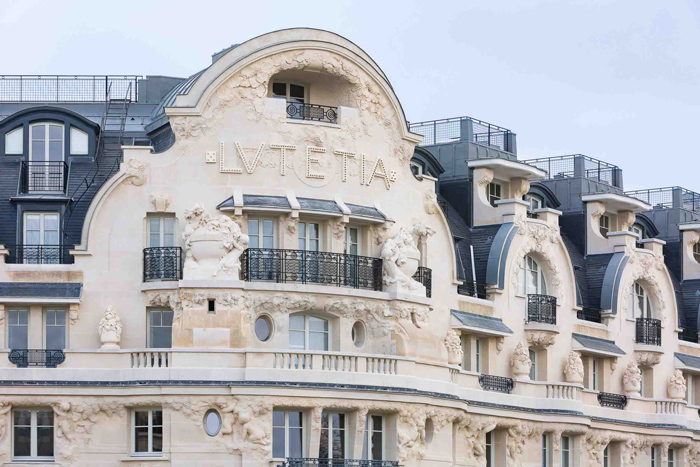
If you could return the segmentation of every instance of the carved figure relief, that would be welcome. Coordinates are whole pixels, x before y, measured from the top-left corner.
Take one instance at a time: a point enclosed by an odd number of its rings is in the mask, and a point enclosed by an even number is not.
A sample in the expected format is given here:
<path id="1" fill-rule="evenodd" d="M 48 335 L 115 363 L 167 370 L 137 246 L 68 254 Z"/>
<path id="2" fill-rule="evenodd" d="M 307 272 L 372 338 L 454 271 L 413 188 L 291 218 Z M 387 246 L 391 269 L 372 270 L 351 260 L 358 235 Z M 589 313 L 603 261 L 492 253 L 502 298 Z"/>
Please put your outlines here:
<path id="1" fill-rule="evenodd" d="M 381 257 L 383 261 L 383 282 L 385 286 L 385 290 L 394 291 L 410 292 L 415 293 L 424 287 L 412 278 L 419 267 L 420 253 L 411 235 L 402 227 L 397 234 L 385 241 L 381 253 Z"/>
<path id="2" fill-rule="evenodd" d="M 171 202 L 171 196 L 165 193 L 160 193 L 158 194 L 151 194 L 149 198 L 150 201 L 153 205 L 156 212 L 163 212 L 167 211 L 169 207 Z"/>
<path id="3" fill-rule="evenodd" d="M 119 349 L 122 330 L 122 326 L 121 321 L 114 307 L 109 305 L 105 310 L 104 315 L 99 324 L 98 330 L 103 349 Z"/>
<path id="4" fill-rule="evenodd" d="M 423 199 L 424 209 L 427 214 L 432 215 L 439 213 L 440 208 L 437 196 L 433 189 L 428 189 L 424 192 Z"/>

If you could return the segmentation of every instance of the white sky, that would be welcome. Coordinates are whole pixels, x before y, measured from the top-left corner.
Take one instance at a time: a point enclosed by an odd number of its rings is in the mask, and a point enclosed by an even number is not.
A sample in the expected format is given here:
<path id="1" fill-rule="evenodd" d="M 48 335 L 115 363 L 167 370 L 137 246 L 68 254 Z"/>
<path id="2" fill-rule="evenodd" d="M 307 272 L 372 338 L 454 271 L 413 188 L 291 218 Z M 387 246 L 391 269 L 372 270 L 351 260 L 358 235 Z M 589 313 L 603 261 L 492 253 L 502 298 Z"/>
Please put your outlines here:
<path id="1" fill-rule="evenodd" d="M 205 1 L 70 1 L 0 0 L 0 74 L 121 74 L 187 76 L 209 65 L 212 53 L 265 32 L 288 27 L 309 26 L 337 32 L 356 43 L 372 56 L 388 75 L 411 122 L 467 115 L 508 128 L 517 133 L 520 159 L 581 153 L 619 165 L 624 171 L 625 189 L 634 189 L 678 185 L 700 192 L 700 0 L 593 0 L 571 1 L 521 0 L 281 1 L 253 0 Z"/>

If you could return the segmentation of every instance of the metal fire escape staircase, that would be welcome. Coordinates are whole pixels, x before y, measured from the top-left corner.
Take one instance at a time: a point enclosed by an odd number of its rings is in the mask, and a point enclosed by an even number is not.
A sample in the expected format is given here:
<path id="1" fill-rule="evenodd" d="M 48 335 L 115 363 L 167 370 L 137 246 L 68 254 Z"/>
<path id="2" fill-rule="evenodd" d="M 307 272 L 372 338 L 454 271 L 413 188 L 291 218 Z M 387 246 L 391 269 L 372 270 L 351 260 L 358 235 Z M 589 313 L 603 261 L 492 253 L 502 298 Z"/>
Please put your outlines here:
<path id="1" fill-rule="evenodd" d="M 64 214 L 63 231 L 63 239 L 65 244 L 76 243 L 81 239 L 79 231 L 71 232 L 70 222 L 73 217 L 80 218 L 86 215 L 90 203 L 105 182 L 118 172 L 123 158 L 122 146 L 127 116 L 133 90 L 130 83 L 123 97 L 111 98 L 111 83 L 107 92 L 107 97 L 101 119 L 100 130 L 96 144 L 96 148 L 94 160 L 81 182 L 73 188 L 69 195 L 70 201 Z"/>

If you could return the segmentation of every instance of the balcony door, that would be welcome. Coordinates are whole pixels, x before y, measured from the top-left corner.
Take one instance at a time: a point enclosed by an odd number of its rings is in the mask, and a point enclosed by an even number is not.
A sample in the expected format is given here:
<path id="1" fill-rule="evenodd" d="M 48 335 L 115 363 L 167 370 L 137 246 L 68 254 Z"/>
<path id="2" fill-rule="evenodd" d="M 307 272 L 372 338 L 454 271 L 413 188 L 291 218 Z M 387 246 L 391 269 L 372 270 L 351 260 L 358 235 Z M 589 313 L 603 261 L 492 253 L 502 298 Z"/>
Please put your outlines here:
<path id="1" fill-rule="evenodd" d="M 317 223 L 303 222 L 299 222 L 298 227 L 298 250 L 300 250 L 299 267 L 299 280 L 303 282 L 308 282 L 317 283 L 324 282 L 322 275 L 323 262 L 320 254 L 320 225 Z"/>
<path id="2" fill-rule="evenodd" d="M 24 228 L 23 243 L 22 247 L 18 249 L 18 259 L 25 264 L 60 264 L 61 261 L 59 233 L 59 214 L 55 212 L 40 213 L 38 212 L 27 212 L 24 216 Z"/>
<path id="3" fill-rule="evenodd" d="M 144 267 L 147 272 L 147 276 L 148 280 L 171 280 L 179 278 L 180 264 L 181 259 L 179 249 L 175 249 L 175 217 L 159 216 L 148 216 L 148 245 L 149 247 L 144 256 Z"/>
<path id="4" fill-rule="evenodd" d="M 273 250 L 276 246 L 275 225 L 274 219 L 248 219 L 249 253 L 248 274 L 250 280 L 259 281 L 281 281 L 281 252 Z"/>
<path id="5" fill-rule="evenodd" d="M 326 460 L 342 460 L 346 458 L 346 453 L 347 449 L 346 442 L 346 425 L 345 414 L 337 413 L 323 412 L 321 423 L 321 436 L 319 446 L 319 465 L 333 465 L 332 461 L 327 464 L 322 461 Z"/>
<path id="6" fill-rule="evenodd" d="M 358 273 L 360 248 L 359 243 L 359 228 L 349 226 L 345 228 L 344 235 L 344 282 L 349 287 L 358 287 Z"/>
<path id="7" fill-rule="evenodd" d="M 28 188 L 30 192 L 41 191 L 63 191 L 64 132 L 63 125 L 52 123 L 39 123 L 30 125 L 29 165 L 28 176 Z"/>

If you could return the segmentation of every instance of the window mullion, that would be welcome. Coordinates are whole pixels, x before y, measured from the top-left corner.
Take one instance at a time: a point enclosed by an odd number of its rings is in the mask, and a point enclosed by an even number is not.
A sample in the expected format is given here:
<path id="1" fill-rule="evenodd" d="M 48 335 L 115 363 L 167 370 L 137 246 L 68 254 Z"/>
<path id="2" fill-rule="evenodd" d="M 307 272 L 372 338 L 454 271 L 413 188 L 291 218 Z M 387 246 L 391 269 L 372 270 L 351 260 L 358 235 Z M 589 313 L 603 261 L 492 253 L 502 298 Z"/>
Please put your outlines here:
<path id="1" fill-rule="evenodd" d="M 149 409 L 148 414 L 148 452 L 149 454 L 153 452 L 153 411 Z"/>
<path id="2" fill-rule="evenodd" d="M 38 450 L 37 447 L 37 413 L 34 409 L 30 413 L 30 456 L 33 458 L 37 457 Z"/>

